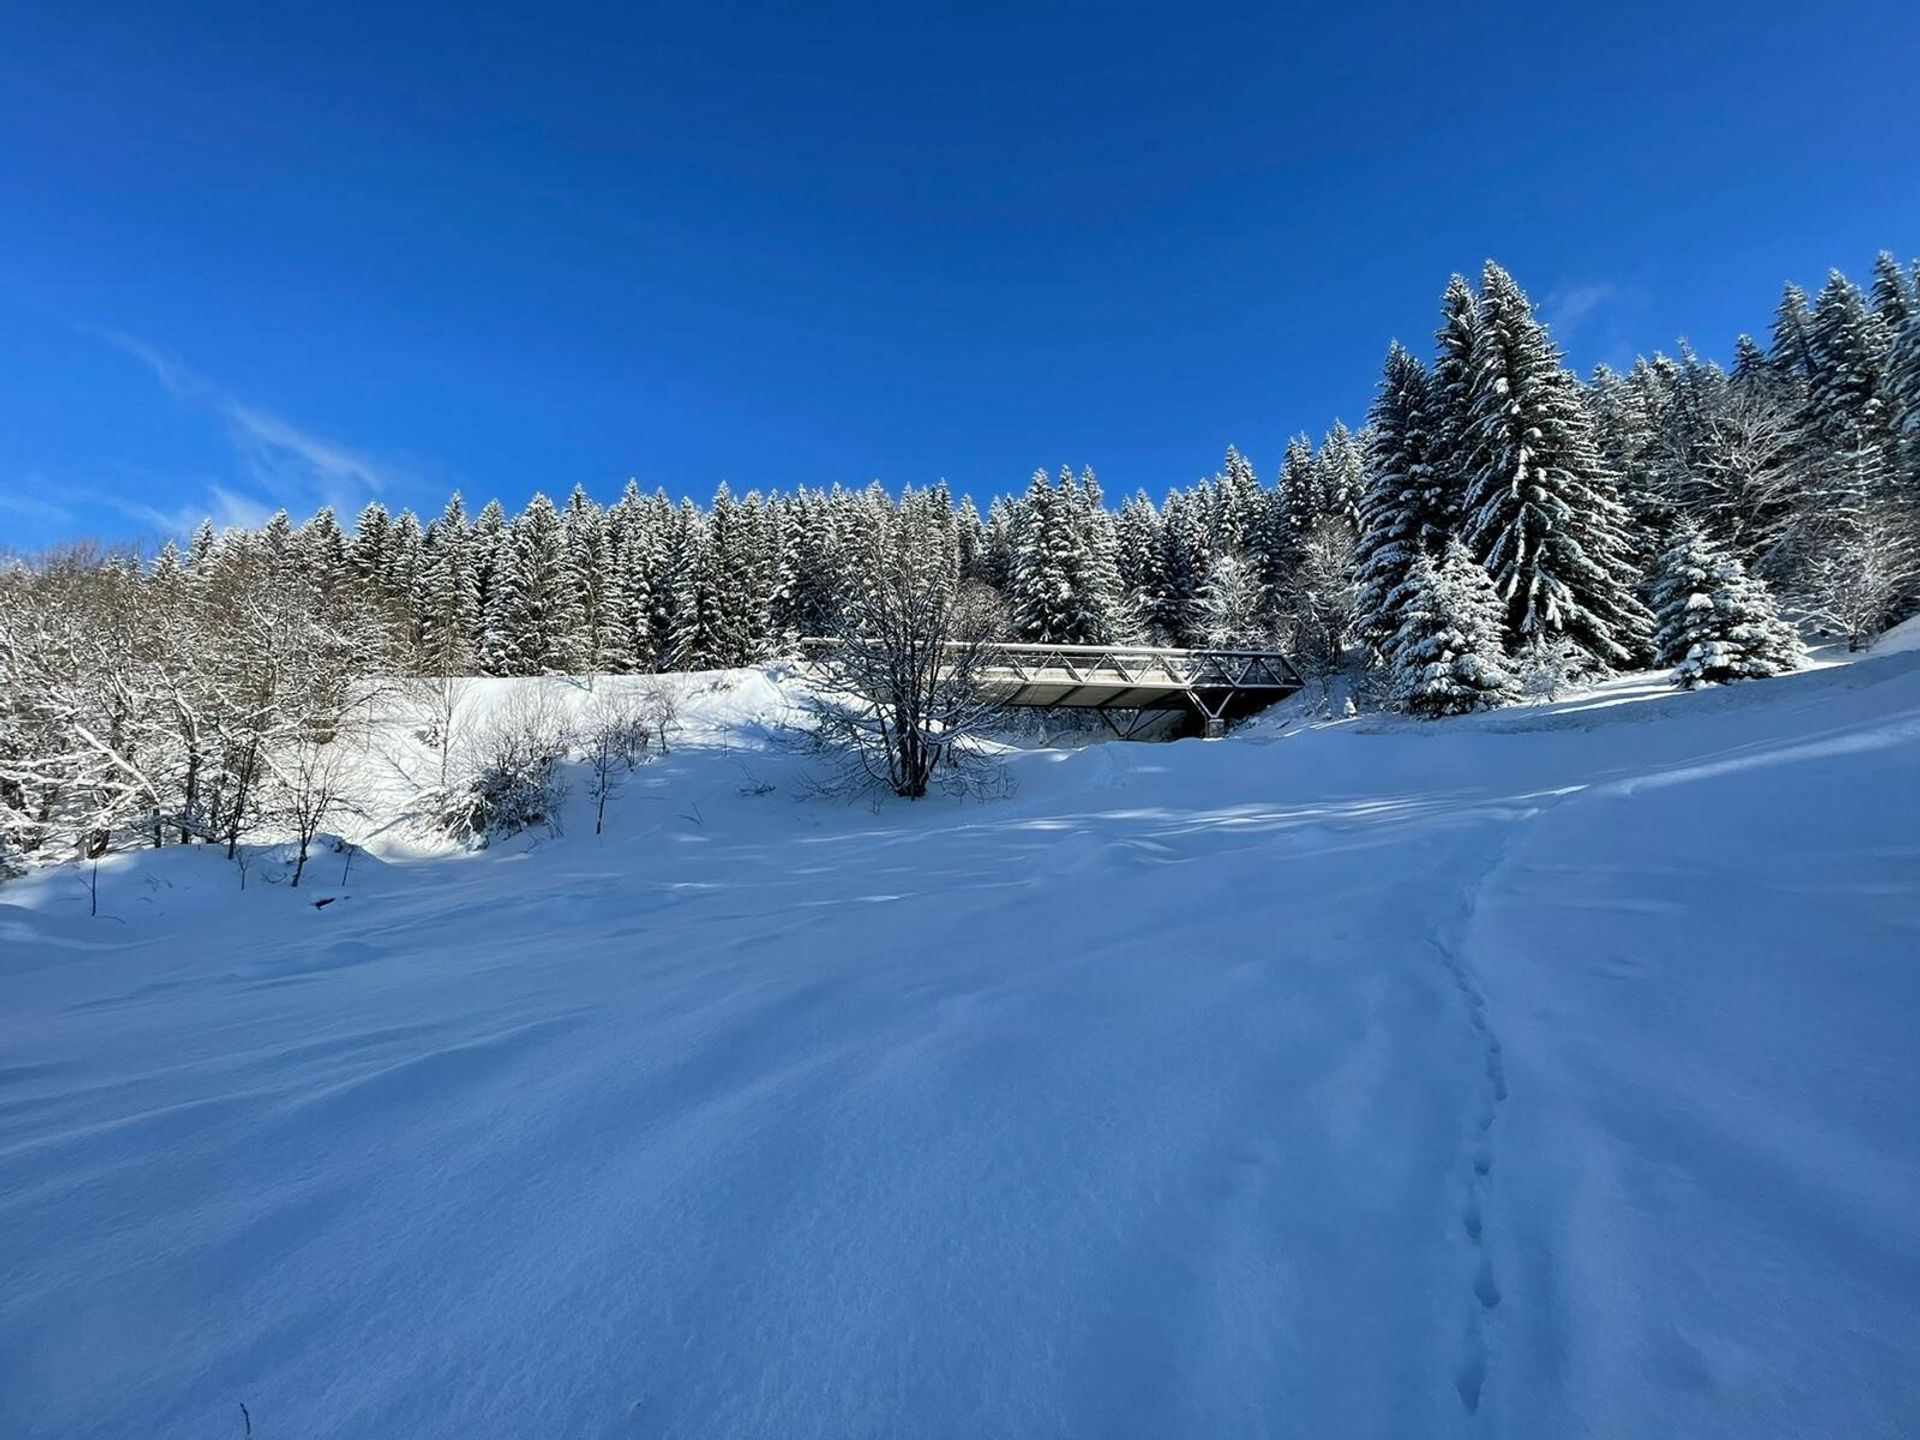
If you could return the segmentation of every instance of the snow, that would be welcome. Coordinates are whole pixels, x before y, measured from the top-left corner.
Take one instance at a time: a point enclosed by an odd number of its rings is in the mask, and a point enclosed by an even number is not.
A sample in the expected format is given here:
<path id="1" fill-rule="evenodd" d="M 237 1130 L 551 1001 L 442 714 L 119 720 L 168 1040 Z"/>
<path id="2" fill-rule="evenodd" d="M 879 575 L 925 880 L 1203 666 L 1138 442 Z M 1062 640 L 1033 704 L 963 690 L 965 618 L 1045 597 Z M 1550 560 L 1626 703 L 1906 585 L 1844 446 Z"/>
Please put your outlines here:
<path id="1" fill-rule="evenodd" d="M 330 852 L 297 892 L 199 850 L 117 857 L 102 866 L 97 920 L 75 871 L 47 871 L 0 889 L 0 1432 L 12 1437 L 240 1435 L 331 1436 L 1898 1436 L 1920 1416 L 1920 1051 L 1912 1041 L 1920 994 L 1920 653 L 1685 695 L 1642 676 L 1546 706 L 1438 722 L 1266 720 L 1228 741 L 1009 752 L 1012 798 L 866 806 L 810 796 L 786 678 L 754 671 L 693 681 L 674 753 L 638 771 L 597 842 L 579 794 L 567 832 L 448 854 L 385 813 L 343 888 Z M 397 739 L 367 773 L 390 776 L 420 758 Z"/>

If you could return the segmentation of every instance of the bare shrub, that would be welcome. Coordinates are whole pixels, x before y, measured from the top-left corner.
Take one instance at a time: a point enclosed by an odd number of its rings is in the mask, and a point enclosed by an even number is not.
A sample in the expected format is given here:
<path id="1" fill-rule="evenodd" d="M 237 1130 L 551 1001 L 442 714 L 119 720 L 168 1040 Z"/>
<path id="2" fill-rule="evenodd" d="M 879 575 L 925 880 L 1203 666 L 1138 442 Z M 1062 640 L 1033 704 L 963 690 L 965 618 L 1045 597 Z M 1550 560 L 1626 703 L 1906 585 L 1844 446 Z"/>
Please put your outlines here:
<path id="1" fill-rule="evenodd" d="M 670 736 L 680 728 L 679 697 L 674 677 L 656 674 L 646 678 L 639 697 L 639 712 L 653 731 L 662 755 L 670 754 Z"/>
<path id="2" fill-rule="evenodd" d="M 475 729 L 462 757 L 459 783 L 445 794 L 437 818 L 441 828 L 466 844 L 477 845 L 539 826 L 556 836 L 561 830 L 561 810 L 568 791 L 563 768 L 574 737 L 568 710 L 542 687 L 517 690 Z"/>
<path id="3" fill-rule="evenodd" d="M 603 834 L 605 813 L 609 800 L 622 788 L 628 775 L 642 762 L 648 749 L 652 724 L 640 697 L 621 692 L 598 691 L 588 706 L 582 725 L 582 742 L 590 777 L 588 792 L 595 804 L 595 835 Z"/>

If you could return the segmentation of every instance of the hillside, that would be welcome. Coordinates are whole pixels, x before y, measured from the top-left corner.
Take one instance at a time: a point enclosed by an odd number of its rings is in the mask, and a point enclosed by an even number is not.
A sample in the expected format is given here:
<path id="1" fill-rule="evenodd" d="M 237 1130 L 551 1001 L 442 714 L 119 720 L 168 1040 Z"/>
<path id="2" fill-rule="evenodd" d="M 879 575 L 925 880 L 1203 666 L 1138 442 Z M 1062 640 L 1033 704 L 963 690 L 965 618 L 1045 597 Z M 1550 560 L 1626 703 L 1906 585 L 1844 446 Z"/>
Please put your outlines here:
<path id="1" fill-rule="evenodd" d="M 1899 1436 L 1920 1412 L 1911 1338 L 1920 1331 L 1920 650 L 1688 696 L 1633 681 L 1548 706 L 1450 722 L 1258 723 L 1230 741 L 1012 751 L 1006 797 L 872 806 L 810 795 L 780 676 L 742 671 L 692 683 L 681 743 L 637 773 L 598 840 L 578 794 L 566 832 L 452 854 L 391 813 L 405 727 L 365 763 L 367 853 L 322 856 L 297 892 L 196 849 L 116 857 L 101 868 L 98 919 L 77 871 L 47 871 L 0 888 L 0 1425 L 12 1437 L 226 1437 L 307 1437 L 649 1436 Z"/>

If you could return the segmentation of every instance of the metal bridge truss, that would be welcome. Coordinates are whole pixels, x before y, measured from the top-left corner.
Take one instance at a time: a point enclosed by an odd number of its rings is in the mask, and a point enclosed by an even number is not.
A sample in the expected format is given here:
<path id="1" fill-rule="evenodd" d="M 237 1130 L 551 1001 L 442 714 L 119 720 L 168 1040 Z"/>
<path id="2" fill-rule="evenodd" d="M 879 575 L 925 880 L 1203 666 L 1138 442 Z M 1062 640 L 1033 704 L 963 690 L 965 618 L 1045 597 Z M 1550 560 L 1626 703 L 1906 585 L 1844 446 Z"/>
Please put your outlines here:
<path id="1" fill-rule="evenodd" d="M 1304 680 L 1290 658 L 1280 651 L 1224 649 L 1177 649 L 1156 647 L 1001 644 L 991 647 L 984 682 L 1002 693 L 1002 704 L 1017 707 L 1141 711 L 1190 709 L 1208 722 L 1270 704 L 1303 688 Z"/>
<path id="2" fill-rule="evenodd" d="M 1001 705 L 1019 708 L 1059 708 L 1097 711 L 1116 734 L 1131 735 L 1156 713 L 1185 710 L 1205 722 L 1208 733 L 1217 733 L 1228 717 L 1252 712 L 1303 689 L 1304 679 L 1289 656 L 1279 651 L 1228 649 L 1183 649 L 1126 645 L 1052 645 L 1004 643 L 987 646 L 982 683 Z M 831 640 L 802 641 L 803 653 L 833 645 Z M 1112 718 L 1112 712 L 1130 712 L 1131 718 L 1123 731 Z"/>

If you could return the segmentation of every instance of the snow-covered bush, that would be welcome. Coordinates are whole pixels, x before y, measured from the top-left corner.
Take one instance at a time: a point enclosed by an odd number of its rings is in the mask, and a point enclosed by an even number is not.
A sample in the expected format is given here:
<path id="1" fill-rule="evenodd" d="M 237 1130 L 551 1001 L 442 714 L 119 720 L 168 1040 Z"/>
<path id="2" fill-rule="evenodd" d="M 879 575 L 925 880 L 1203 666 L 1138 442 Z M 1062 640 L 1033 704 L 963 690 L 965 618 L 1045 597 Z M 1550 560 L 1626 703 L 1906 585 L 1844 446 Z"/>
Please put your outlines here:
<path id="1" fill-rule="evenodd" d="M 574 737 L 567 711 L 542 689 L 518 690 L 476 730 L 465 755 L 459 784 L 441 796 L 437 806 L 437 821 L 446 832 L 467 844 L 484 845 L 490 840 L 543 826 L 556 835 L 561 825 L 561 809 L 568 792 L 563 768 Z"/>
<path id="2" fill-rule="evenodd" d="M 1798 668 L 1803 649 L 1792 627 L 1781 617 L 1766 586 L 1748 574 L 1737 557 L 1691 522 L 1682 521 L 1663 557 L 1652 595 L 1658 619 L 1656 642 L 1658 664 L 1674 666 L 1674 684 L 1686 688 L 1747 678 L 1763 678 Z"/>

